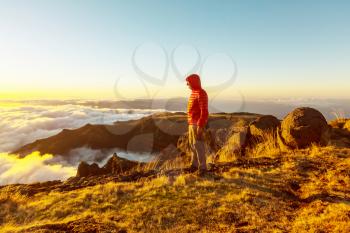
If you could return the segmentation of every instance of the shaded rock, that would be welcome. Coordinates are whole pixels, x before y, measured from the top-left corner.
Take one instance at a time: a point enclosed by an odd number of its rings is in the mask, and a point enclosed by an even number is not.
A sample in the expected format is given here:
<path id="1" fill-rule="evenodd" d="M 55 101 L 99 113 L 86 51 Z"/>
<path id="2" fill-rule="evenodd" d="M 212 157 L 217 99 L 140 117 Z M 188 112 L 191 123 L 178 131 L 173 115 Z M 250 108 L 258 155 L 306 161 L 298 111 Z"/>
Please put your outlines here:
<path id="1" fill-rule="evenodd" d="M 85 162 L 84 161 L 79 164 L 76 177 L 84 177 L 101 175 L 110 174 L 121 174 L 129 171 L 135 167 L 144 163 L 142 163 L 137 162 L 128 160 L 120 157 L 115 153 L 114 153 L 112 157 L 108 160 L 106 164 L 101 168 L 95 163 L 94 163 L 90 165 Z"/>
<path id="2" fill-rule="evenodd" d="M 244 151 L 246 147 L 247 143 L 248 128 L 246 127 L 247 128 L 242 128 L 238 131 L 233 132 L 224 145 L 220 149 L 216 154 L 215 159 L 215 161 L 223 161 L 230 160 L 231 157 L 235 156 L 239 156 L 244 154 Z"/>
<path id="3" fill-rule="evenodd" d="M 249 129 L 250 135 L 256 138 L 263 138 L 265 133 L 271 132 L 275 132 L 280 125 L 281 124 L 279 120 L 275 117 L 271 115 L 265 115 L 267 116 L 262 116 L 253 121 L 249 126 Z"/>
<path id="4" fill-rule="evenodd" d="M 231 129 L 224 128 L 222 129 L 218 129 L 215 133 L 216 144 L 220 147 L 222 147 L 226 142 L 229 136 L 230 130 Z"/>
<path id="5" fill-rule="evenodd" d="M 280 121 L 276 117 L 269 115 L 261 115 L 254 118 L 243 118 L 236 122 L 231 128 L 227 129 L 223 129 L 216 131 L 215 139 L 216 147 L 214 161 L 225 161 L 232 158 L 230 157 L 239 157 L 244 156 L 247 148 L 252 148 L 258 143 L 264 140 L 266 133 L 272 132 L 272 133 L 276 131 L 280 124 Z"/>
<path id="6" fill-rule="evenodd" d="M 227 139 L 226 140 L 222 139 L 225 137 L 226 138 L 228 134 L 227 132 L 223 133 L 223 129 L 216 129 L 218 130 L 212 129 L 206 129 L 204 133 L 204 138 L 206 150 L 207 155 L 215 153 L 220 150 L 220 149 L 224 144 L 224 140 L 226 143 Z M 176 149 L 181 152 L 181 155 L 189 155 L 191 150 L 188 137 L 188 133 L 187 133 L 180 137 L 177 143 L 177 147 Z M 219 138 L 216 136 L 218 135 L 222 136 Z"/>
<path id="7" fill-rule="evenodd" d="M 275 117 L 271 115 L 264 115 L 257 118 L 250 122 L 241 122 L 233 127 L 225 144 L 223 147 L 231 147 L 231 151 L 237 152 L 241 155 L 244 155 L 247 148 L 251 148 L 265 139 L 268 133 L 274 133 L 280 125 L 280 121 Z"/>
<path id="8" fill-rule="evenodd" d="M 267 137 L 270 133 L 275 134 L 280 126 L 280 121 L 275 117 L 271 115 L 264 115 L 257 118 L 253 121 L 248 124 L 248 126 L 238 127 L 231 135 L 226 144 L 223 148 L 226 153 L 231 152 L 239 155 L 244 156 L 248 148 L 252 148 L 265 140 L 271 140 Z M 221 153 L 223 150 L 220 150 Z"/>
<path id="9" fill-rule="evenodd" d="M 102 174 L 103 172 L 100 168 L 96 163 L 94 163 L 90 165 L 83 161 L 83 162 L 80 163 L 78 167 L 76 176 L 79 177 L 85 177 L 89 176 L 98 175 Z"/>
<path id="10" fill-rule="evenodd" d="M 286 116 L 282 122 L 281 127 L 280 135 L 284 143 L 289 147 L 294 149 L 299 148 L 305 148 L 309 146 L 313 143 L 324 145 L 328 144 L 327 143 L 329 130 L 330 128 L 325 118 L 320 112 L 315 109 L 307 107 L 298 108 L 293 111 Z"/>
<path id="11" fill-rule="evenodd" d="M 133 168 L 141 163 L 133 161 L 128 160 L 120 157 L 115 153 L 113 155 L 102 168 L 106 174 L 118 174 L 123 173 L 129 171 Z"/>
<path id="12" fill-rule="evenodd" d="M 185 133 L 185 134 L 179 137 L 176 147 L 174 146 L 169 146 L 162 151 L 161 152 L 158 156 L 158 158 L 159 162 L 163 162 L 167 160 L 171 160 L 175 159 L 179 157 L 184 157 L 185 160 L 190 158 L 191 154 L 191 150 L 188 137 L 188 133 Z M 215 136 L 211 135 L 213 134 L 212 130 L 206 130 L 204 133 L 205 142 L 206 146 L 206 154 L 210 154 L 218 150 L 218 148 L 215 140 Z"/>
<path id="13" fill-rule="evenodd" d="M 332 121 L 330 124 L 332 127 L 330 134 L 330 139 L 328 143 L 328 145 L 333 146 L 340 148 L 350 148 L 350 119 L 339 119 Z"/>
<path id="14" fill-rule="evenodd" d="M 279 147 L 282 151 L 286 151 L 290 150 L 290 148 L 286 143 L 284 139 L 281 134 L 281 130 L 279 127 L 276 134 L 277 143 Z"/>
<path id="15" fill-rule="evenodd" d="M 346 129 L 338 128 L 332 128 L 330 131 L 330 138 L 328 142 L 329 147 L 330 146 L 334 146 L 340 148 L 350 148 L 350 131 Z"/>
<path id="16" fill-rule="evenodd" d="M 227 139 L 228 133 L 223 133 L 223 135 L 219 135 L 222 133 L 223 129 L 208 129 L 205 133 L 204 137 L 205 139 L 207 151 L 208 154 L 212 154 L 217 152 L 223 145 L 224 143 L 223 138 L 219 138 L 218 136 L 226 137 Z"/>
<path id="17" fill-rule="evenodd" d="M 244 130 L 237 132 L 232 135 L 228 141 L 228 142 L 232 147 L 233 150 L 237 151 L 243 149 L 247 142 L 247 137 L 248 133 L 246 128 L 246 130 L 242 129 Z"/>
<path id="18" fill-rule="evenodd" d="M 161 168 L 164 162 L 172 160 L 179 158 L 186 159 L 188 160 L 189 157 L 188 157 L 186 152 L 179 150 L 176 146 L 172 145 L 169 145 L 168 147 L 164 149 L 158 154 L 153 162 L 155 163 L 155 167 L 153 167 L 157 169 Z"/>

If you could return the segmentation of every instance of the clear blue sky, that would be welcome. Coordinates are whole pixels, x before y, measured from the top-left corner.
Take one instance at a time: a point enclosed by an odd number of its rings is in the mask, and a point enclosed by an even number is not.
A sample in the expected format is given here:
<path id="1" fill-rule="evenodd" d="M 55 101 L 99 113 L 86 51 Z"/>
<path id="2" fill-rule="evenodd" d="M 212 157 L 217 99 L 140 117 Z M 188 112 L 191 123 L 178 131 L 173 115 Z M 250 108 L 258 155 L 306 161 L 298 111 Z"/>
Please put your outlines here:
<path id="1" fill-rule="evenodd" d="M 232 71 L 232 67 L 223 53 L 233 57 L 237 64 L 238 74 L 236 82 L 219 94 L 221 98 L 233 98 L 239 91 L 249 98 L 272 97 L 334 97 L 350 98 L 350 26 L 350 1 L 255 1 L 251 0 L 245 1 L 161 1 L 121 0 L 110 1 L 68 0 L 36 0 L 0 0 L 0 98 L 116 98 L 113 90 L 117 77 L 121 78 L 119 90 L 126 97 L 143 97 L 145 93 L 131 62 L 133 52 L 137 46 L 142 45 L 136 57 L 140 68 L 159 77 L 163 71 L 165 59 L 159 46 L 164 47 L 168 54 L 175 48 L 181 44 L 176 57 L 176 65 L 185 73 L 194 61 L 193 47 L 198 49 L 202 58 L 210 56 L 208 62 L 203 67 L 203 84 L 208 87 L 225 81 Z M 188 96 L 186 86 L 178 80 L 170 68 L 166 83 L 159 86 L 148 83 L 146 85 L 156 97 L 171 96 Z"/>

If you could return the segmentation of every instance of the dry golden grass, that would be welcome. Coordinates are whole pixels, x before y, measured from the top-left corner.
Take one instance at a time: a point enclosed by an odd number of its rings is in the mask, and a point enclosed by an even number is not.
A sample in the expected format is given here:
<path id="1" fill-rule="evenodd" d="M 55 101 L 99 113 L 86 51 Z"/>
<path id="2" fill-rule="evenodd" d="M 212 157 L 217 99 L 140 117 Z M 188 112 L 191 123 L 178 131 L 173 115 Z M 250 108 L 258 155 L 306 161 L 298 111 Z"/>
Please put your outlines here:
<path id="1" fill-rule="evenodd" d="M 294 221 L 292 228 L 292 232 L 300 233 L 305 232 L 337 232 L 339 233 L 350 232 L 350 223 L 349 210 L 349 203 L 333 203 L 325 202 L 317 200 L 306 206 L 299 211 L 298 210 L 297 216 Z"/>
<path id="2" fill-rule="evenodd" d="M 246 155 L 251 163 L 244 166 L 235 166 L 200 177 L 194 174 L 161 175 L 154 179 L 125 183 L 110 183 L 64 192 L 39 193 L 31 197 L 24 196 L 7 187 L 0 189 L 0 232 L 21 232 L 27 230 L 31 232 L 40 232 L 40 229 L 50 229 L 49 224 L 64 224 L 74 220 L 91 219 L 117 230 L 124 229 L 128 232 L 288 232 L 350 232 L 350 149 L 339 149 L 331 147 L 322 148 L 315 145 L 307 149 L 281 153 L 276 146 L 274 135 L 266 135 L 266 140 L 250 151 Z M 164 165 L 163 169 L 172 169 L 186 166 L 184 162 L 175 160 Z M 156 165 L 151 163 L 150 167 L 137 169 L 152 169 Z"/>
<path id="3" fill-rule="evenodd" d="M 218 153 L 216 162 L 232 162 L 238 159 L 247 158 L 257 158 L 262 157 L 277 158 L 282 156 L 282 152 L 278 144 L 277 137 L 275 132 L 268 132 L 264 134 L 263 133 L 262 137 L 253 142 L 254 146 L 248 147 L 243 155 L 240 149 L 241 142 L 243 137 L 245 137 L 244 133 L 236 133 L 229 137 L 225 145 L 220 149 Z"/>
<path id="4" fill-rule="evenodd" d="M 264 157 L 278 157 L 282 155 L 282 152 L 278 144 L 276 132 L 271 131 L 263 134 L 261 138 L 256 143 L 254 147 L 248 149 L 247 154 L 247 156 L 251 158 Z"/>

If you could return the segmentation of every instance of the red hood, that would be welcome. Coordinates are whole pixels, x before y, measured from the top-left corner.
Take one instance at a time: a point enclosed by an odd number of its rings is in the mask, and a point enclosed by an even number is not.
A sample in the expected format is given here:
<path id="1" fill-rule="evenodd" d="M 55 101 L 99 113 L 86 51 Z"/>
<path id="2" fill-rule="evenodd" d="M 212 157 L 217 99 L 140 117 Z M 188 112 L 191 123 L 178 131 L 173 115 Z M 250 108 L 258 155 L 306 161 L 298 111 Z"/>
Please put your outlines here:
<path id="1" fill-rule="evenodd" d="M 194 90 L 202 89 L 201 88 L 201 83 L 200 78 L 197 74 L 193 74 L 189 76 L 186 79 L 186 81 L 188 81 L 193 89 Z"/>

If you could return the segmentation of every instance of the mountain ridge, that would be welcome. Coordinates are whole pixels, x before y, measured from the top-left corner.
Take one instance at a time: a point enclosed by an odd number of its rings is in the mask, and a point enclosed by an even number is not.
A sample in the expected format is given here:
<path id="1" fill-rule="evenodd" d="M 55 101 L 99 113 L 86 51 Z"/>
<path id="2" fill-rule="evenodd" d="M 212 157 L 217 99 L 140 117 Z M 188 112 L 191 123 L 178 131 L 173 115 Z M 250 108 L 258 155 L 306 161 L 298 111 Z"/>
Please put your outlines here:
<path id="1" fill-rule="evenodd" d="M 38 151 L 42 154 L 50 154 L 67 156 L 71 150 L 85 146 L 94 149 L 108 149 L 117 148 L 126 151 L 144 153 L 157 153 L 164 149 L 170 145 L 176 146 L 179 137 L 187 131 L 187 122 L 185 113 L 177 112 L 174 113 L 166 112 L 154 114 L 137 120 L 122 121 L 118 121 L 111 125 L 96 125 L 88 124 L 76 129 L 64 129 L 59 133 L 53 136 L 47 138 L 41 139 L 23 146 L 12 152 L 12 154 L 18 154 L 22 157 L 34 151 Z M 225 124 L 230 125 L 244 118 L 251 121 L 257 118 L 260 114 L 248 113 L 217 113 L 210 115 L 208 124 L 215 128 L 217 124 Z"/>

